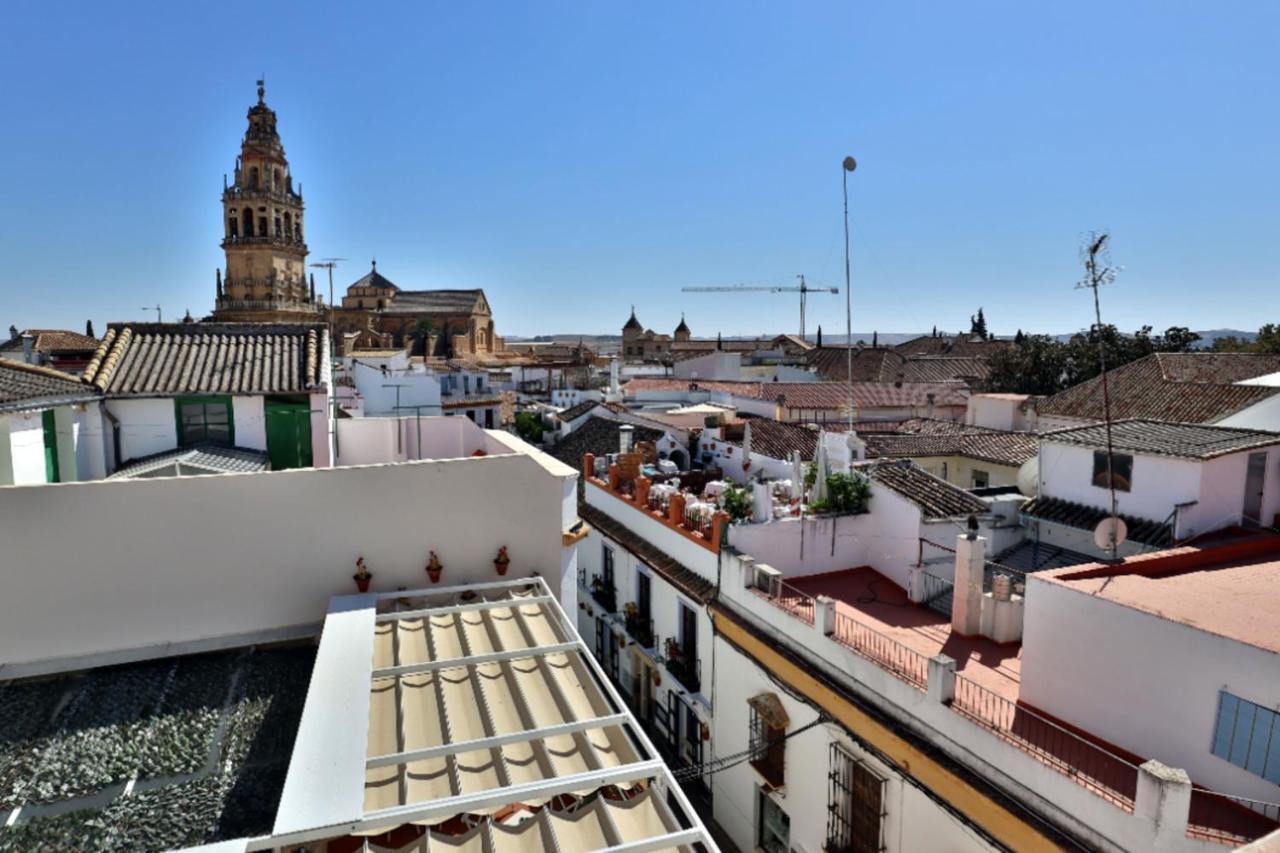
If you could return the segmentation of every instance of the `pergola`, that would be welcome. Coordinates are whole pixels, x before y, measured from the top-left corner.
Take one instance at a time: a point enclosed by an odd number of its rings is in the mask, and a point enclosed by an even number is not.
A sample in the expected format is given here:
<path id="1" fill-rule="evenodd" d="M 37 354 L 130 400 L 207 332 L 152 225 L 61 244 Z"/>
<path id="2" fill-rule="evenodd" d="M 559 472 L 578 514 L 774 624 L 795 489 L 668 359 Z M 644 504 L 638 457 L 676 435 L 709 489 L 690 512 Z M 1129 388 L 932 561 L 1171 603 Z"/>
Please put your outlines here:
<path id="1" fill-rule="evenodd" d="M 274 850 L 361 835 L 366 850 L 584 850 L 641 851 L 716 847 L 656 751 L 594 659 L 542 577 L 469 585 L 332 598 L 272 835 L 248 841 L 245 851 Z"/>

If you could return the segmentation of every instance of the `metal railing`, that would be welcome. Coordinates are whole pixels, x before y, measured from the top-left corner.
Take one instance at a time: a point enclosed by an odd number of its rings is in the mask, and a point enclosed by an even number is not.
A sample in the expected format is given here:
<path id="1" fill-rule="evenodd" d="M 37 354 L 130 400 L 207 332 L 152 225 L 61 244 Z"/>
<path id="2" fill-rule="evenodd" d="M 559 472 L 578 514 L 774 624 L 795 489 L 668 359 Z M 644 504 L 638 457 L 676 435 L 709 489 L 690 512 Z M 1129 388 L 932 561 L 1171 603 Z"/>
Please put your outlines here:
<path id="1" fill-rule="evenodd" d="M 632 612 L 624 608 L 625 613 L 624 622 L 627 633 L 634 639 L 641 648 L 653 648 L 655 643 L 654 622 L 647 614 L 639 611 Z M 627 607 L 633 606 L 629 603 Z"/>
<path id="2" fill-rule="evenodd" d="M 957 673 L 952 709 L 1094 793 L 1132 813 L 1137 789 L 1138 766 L 1130 761 L 1114 754 L 1095 743 Z"/>
<path id="3" fill-rule="evenodd" d="M 921 595 L 920 604 L 948 617 L 952 614 L 954 596 L 954 583 L 949 579 L 936 576 L 922 570 L 919 575 L 918 581 Z"/>
<path id="4" fill-rule="evenodd" d="M 909 684 L 924 691 L 927 685 L 928 657 L 852 618 L 847 614 L 837 610 L 835 617 L 835 629 L 832 638 Z"/>
<path id="5" fill-rule="evenodd" d="M 793 587 L 778 578 L 752 588 L 754 592 L 775 606 L 811 626 L 815 624 L 816 600 L 811 596 Z"/>
<path id="6" fill-rule="evenodd" d="M 675 654 L 669 654 L 665 661 L 665 667 L 672 676 L 691 693 L 696 693 L 700 691 L 700 660 L 679 652 Z"/>
<path id="7" fill-rule="evenodd" d="M 1233 846 L 1239 846 L 1262 837 L 1280 828 L 1280 803 L 1265 802 L 1221 793 L 1193 786 L 1189 815 L 1187 835 L 1193 838 Z"/>
<path id="8" fill-rule="evenodd" d="M 616 611 L 616 588 L 599 575 L 592 575 L 590 585 L 591 597 L 607 612 L 612 613 Z"/>

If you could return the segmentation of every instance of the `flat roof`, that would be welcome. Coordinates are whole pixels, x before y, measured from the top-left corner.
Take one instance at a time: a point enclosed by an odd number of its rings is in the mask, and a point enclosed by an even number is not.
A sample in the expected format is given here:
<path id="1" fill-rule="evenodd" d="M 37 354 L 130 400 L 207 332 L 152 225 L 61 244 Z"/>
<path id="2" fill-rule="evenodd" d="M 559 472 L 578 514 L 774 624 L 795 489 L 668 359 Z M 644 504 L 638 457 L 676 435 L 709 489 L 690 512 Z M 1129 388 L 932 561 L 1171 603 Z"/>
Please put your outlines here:
<path id="1" fill-rule="evenodd" d="M 517 850 L 654 849 L 691 850 L 694 843 L 716 848 L 669 772 L 563 612 L 547 584 L 538 577 L 466 586 L 338 597 L 332 600 L 272 836 L 249 842 L 249 851 L 350 837 L 398 849 L 427 837 L 455 846 Z"/>
<path id="2" fill-rule="evenodd" d="M 1184 547 L 1136 556 L 1114 565 L 1094 564 L 1039 572 L 1033 576 L 1105 600 L 1265 650 L 1280 654 L 1280 539 L 1276 536 L 1261 536 L 1210 548 Z"/>

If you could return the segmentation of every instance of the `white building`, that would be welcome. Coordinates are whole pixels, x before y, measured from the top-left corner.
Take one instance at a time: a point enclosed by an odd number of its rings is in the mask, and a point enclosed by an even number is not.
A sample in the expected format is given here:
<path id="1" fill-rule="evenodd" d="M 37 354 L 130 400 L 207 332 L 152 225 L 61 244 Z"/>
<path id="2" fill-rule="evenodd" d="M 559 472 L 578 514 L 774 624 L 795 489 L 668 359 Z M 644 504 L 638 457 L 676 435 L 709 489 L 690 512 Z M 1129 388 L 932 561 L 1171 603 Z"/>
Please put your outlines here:
<path id="1" fill-rule="evenodd" d="M 1117 511 L 1127 525 L 1128 541 L 1119 548 L 1123 555 L 1161 547 L 1233 526 L 1272 526 L 1280 507 L 1280 435 L 1252 430 L 1145 420 L 1129 420 L 1112 423 L 1113 471 Z M 1036 499 L 1022 507 L 1032 537 L 1040 541 L 1100 557 L 1106 555 L 1093 541 L 1097 524 L 1110 513 L 1110 490 L 1107 486 L 1107 438 L 1105 426 L 1096 424 L 1042 434 L 1038 462 L 1038 491 Z"/>
<path id="2" fill-rule="evenodd" d="M 357 350 L 342 358 L 343 369 L 361 398 L 361 415 L 378 417 L 415 415 L 434 416 L 464 416 L 486 428 L 495 428 L 501 425 L 501 392 L 491 383 L 488 371 L 451 365 L 446 369 L 428 366 L 420 359 L 412 359 L 404 350 Z"/>
<path id="3" fill-rule="evenodd" d="M 48 367 L 0 359 L 0 485 L 31 485 L 91 479 L 103 476 L 104 467 L 99 408 L 100 394 L 81 383 L 74 377 Z"/>

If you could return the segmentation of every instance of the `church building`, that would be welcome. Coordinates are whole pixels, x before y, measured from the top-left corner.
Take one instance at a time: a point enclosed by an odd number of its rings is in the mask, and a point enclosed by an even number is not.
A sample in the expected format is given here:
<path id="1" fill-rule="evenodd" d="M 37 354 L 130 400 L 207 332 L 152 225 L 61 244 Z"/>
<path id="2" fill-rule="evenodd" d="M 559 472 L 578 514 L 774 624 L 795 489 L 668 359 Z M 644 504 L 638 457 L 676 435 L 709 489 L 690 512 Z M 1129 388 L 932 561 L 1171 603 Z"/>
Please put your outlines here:
<path id="1" fill-rule="evenodd" d="M 307 246 L 304 239 L 304 208 L 300 184 L 295 186 L 276 125 L 276 113 L 265 104 L 265 89 L 262 80 L 258 81 L 258 102 L 248 110 L 248 125 L 236 163 L 233 184 L 223 190 L 225 272 L 216 270 L 216 305 L 211 319 L 217 322 L 271 322 L 330 321 L 337 355 L 355 349 L 408 347 L 414 355 L 447 358 L 490 355 L 503 351 L 503 340 L 496 334 L 492 313 L 483 290 L 403 290 L 380 273 L 375 260 L 369 273 L 351 284 L 338 304 L 328 307 L 316 293 L 314 275 L 306 276 Z"/>

